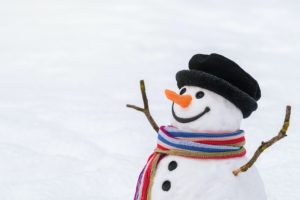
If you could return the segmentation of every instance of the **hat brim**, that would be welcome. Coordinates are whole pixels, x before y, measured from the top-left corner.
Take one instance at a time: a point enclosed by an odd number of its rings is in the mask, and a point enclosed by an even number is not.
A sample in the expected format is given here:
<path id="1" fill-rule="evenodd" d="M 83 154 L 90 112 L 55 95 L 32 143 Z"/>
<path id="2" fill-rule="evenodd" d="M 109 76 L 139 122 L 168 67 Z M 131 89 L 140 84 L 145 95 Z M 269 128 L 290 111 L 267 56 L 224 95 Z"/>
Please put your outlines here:
<path id="1" fill-rule="evenodd" d="M 198 86 L 212 91 L 222 96 L 231 102 L 241 110 L 244 118 L 249 117 L 252 112 L 256 110 L 258 106 L 255 99 L 235 86 L 224 80 L 216 76 L 197 70 L 181 70 L 176 75 L 177 84 L 178 88 L 182 88 L 184 86 Z"/>

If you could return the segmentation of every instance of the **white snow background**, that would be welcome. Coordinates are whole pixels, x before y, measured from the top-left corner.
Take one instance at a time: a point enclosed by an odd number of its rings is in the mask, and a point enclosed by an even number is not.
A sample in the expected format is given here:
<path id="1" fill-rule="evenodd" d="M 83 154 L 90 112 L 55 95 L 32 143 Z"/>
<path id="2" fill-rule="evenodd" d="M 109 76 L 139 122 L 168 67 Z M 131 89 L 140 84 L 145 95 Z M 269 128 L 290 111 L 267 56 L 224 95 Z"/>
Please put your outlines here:
<path id="1" fill-rule="evenodd" d="M 161 125 L 168 124 L 170 115 L 170 102 L 165 99 L 163 92 L 166 88 L 176 90 L 175 72 L 187 68 L 188 61 L 195 53 L 220 53 L 234 60 L 259 81 L 262 91 L 262 98 L 259 102 L 259 109 L 249 118 L 244 121 L 242 128 L 247 131 L 247 141 L 248 157 L 252 154 L 262 140 L 268 139 L 278 133 L 283 121 L 285 106 L 290 103 L 293 107 L 291 126 L 287 137 L 266 151 L 258 161 L 257 166 L 264 180 L 269 200 L 293 200 L 300 199 L 300 155 L 299 113 L 300 101 L 300 29 L 299 25 L 300 13 L 300 2 L 296 0 L 254 0 L 250 1 L 236 0 L 221 1 L 213 0 L 155 0 L 149 1 L 129 0 L 125 1 L 117 0 L 50 0 L 46 1 L 28 0 L 0 0 L 0 200 L 121 200 L 132 199 L 138 174 L 155 145 L 156 135 L 142 114 L 124 107 L 126 103 L 142 105 L 139 88 L 139 79 L 145 79 L 152 113 L 157 122 Z"/>

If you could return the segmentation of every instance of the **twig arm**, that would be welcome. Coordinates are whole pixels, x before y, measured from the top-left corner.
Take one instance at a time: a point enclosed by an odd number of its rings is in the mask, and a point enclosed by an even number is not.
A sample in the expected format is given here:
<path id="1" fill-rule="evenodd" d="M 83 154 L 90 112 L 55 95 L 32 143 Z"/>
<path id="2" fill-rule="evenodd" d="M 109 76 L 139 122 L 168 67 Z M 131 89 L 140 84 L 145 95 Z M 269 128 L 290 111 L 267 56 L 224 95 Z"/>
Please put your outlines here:
<path id="1" fill-rule="evenodd" d="M 144 112 L 144 109 L 134 105 L 127 104 L 126 106 L 129 108 L 131 108 L 141 112 Z"/>
<path id="2" fill-rule="evenodd" d="M 156 132 L 158 132 L 159 128 L 157 124 L 151 115 L 149 108 L 147 95 L 146 94 L 146 90 L 144 80 L 141 80 L 140 83 L 140 88 L 142 96 L 144 107 L 144 108 L 139 107 L 134 105 L 129 104 L 125 105 L 129 108 L 131 108 L 144 113 L 148 120 L 151 125 Z"/>
<path id="3" fill-rule="evenodd" d="M 234 170 L 233 173 L 236 177 L 241 172 L 245 172 L 250 168 L 251 168 L 261 154 L 261 153 L 274 144 L 283 138 L 287 136 L 286 132 L 287 132 L 289 126 L 290 120 L 291 110 L 291 106 L 287 106 L 286 108 L 286 112 L 283 126 L 282 127 L 278 134 L 278 135 L 275 136 L 268 141 L 266 142 L 262 142 L 261 144 L 256 151 L 251 159 L 244 165 L 239 168 Z"/>

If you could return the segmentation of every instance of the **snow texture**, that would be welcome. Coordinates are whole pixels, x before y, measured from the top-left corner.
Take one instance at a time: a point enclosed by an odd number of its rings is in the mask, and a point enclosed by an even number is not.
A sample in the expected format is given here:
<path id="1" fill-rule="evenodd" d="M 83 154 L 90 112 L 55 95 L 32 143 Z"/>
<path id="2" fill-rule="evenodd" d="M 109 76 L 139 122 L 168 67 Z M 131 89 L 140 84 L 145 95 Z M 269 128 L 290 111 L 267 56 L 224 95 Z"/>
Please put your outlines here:
<path id="1" fill-rule="evenodd" d="M 235 168 L 245 163 L 247 159 L 245 157 L 222 160 L 204 160 L 187 158 L 170 155 L 161 160 L 158 166 L 154 180 L 151 195 L 151 200 L 196 200 L 200 199 L 211 200 L 267 200 L 263 183 L 255 167 L 251 168 L 247 173 L 242 174 L 237 177 L 233 176 L 230 172 Z M 179 166 L 171 172 L 168 168 L 168 164 L 175 161 Z M 170 187 L 168 191 L 163 191 L 162 186 L 166 180 L 170 182 Z"/>
<path id="2" fill-rule="evenodd" d="M 182 95 L 187 95 L 191 97 L 191 101 L 187 107 L 183 108 L 175 102 L 172 110 L 174 110 L 174 115 L 172 114 L 171 120 L 171 125 L 175 126 L 180 130 L 191 132 L 214 133 L 225 133 L 234 132 L 240 129 L 241 123 L 243 116 L 241 110 L 228 100 L 220 95 L 214 92 L 200 87 L 190 86 L 183 86 L 186 92 Z M 195 120 L 191 121 L 187 123 L 182 123 L 177 119 L 174 116 L 185 119 L 190 119 L 196 116 L 202 116 Z M 199 100 L 196 96 L 198 92 L 202 92 L 203 95 Z M 180 94 L 182 90 L 175 92 Z M 206 109 L 209 109 L 209 112 L 205 112 Z"/>
<path id="3" fill-rule="evenodd" d="M 138 174 L 155 146 L 155 134 L 143 115 L 125 107 L 126 103 L 142 104 L 138 84 L 139 79 L 145 79 L 152 113 L 158 123 L 164 125 L 169 124 L 171 106 L 162 93 L 166 87 L 176 91 L 175 72 L 187 68 L 188 59 L 196 53 L 207 53 L 216 52 L 222 54 L 238 63 L 258 80 L 262 89 L 262 98 L 259 102 L 259 109 L 248 119 L 243 122 L 242 127 L 247 133 L 247 144 L 248 156 L 252 154 L 261 141 L 269 138 L 276 134 L 281 126 L 286 104 L 291 104 L 293 108 L 292 118 L 289 136 L 264 153 L 257 163 L 257 167 L 264 181 L 269 200 L 294 200 L 300 198 L 300 167 L 298 122 L 300 102 L 299 66 L 300 38 L 299 18 L 300 1 L 294 0 L 250 1 L 238 0 L 220 1 L 214 0 L 197 0 L 183 1 L 175 0 L 129 1 L 113 0 L 109 1 L 93 0 L 82 1 L 78 0 L 8 1 L 0 0 L 0 144 L 0 200 L 117 200 L 132 199 Z"/>

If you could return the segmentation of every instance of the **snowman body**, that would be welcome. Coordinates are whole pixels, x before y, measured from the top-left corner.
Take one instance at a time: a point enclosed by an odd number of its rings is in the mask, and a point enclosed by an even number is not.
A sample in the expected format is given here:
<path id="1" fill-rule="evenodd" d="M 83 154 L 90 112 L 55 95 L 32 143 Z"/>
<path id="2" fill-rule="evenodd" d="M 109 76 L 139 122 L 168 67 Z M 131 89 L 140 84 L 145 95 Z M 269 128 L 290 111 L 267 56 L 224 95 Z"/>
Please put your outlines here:
<path id="1" fill-rule="evenodd" d="M 156 172 L 152 189 L 151 200 L 233 200 L 266 200 L 266 197 L 263 183 L 255 167 L 251 168 L 245 173 L 242 174 L 237 177 L 233 176 L 232 171 L 247 162 L 247 158 L 235 158 L 219 160 L 205 160 L 189 158 L 178 156 L 168 155 L 160 161 Z"/>
<path id="2" fill-rule="evenodd" d="M 267 200 L 263 183 L 255 167 L 237 177 L 232 174 L 233 170 L 238 168 L 247 162 L 247 157 L 224 159 L 198 159 L 172 155 L 166 155 L 159 163 L 156 170 L 151 192 L 151 200 L 247 200 Z M 173 101 L 172 108 L 172 120 L 170 124 L 183 131 L 215 134 L 233 132 L 239 130 L 243 116 L 240 110 L 236 106 L 226 99 L 219 95 L 209 90 L 200 87 L 192 86 L 185 86 L 180 89 L 179 95 L 171 95 L 166 93 L 168 98 Z M 184 100 L 189 102 L 184 104 Z"/>

